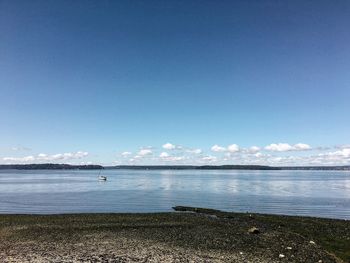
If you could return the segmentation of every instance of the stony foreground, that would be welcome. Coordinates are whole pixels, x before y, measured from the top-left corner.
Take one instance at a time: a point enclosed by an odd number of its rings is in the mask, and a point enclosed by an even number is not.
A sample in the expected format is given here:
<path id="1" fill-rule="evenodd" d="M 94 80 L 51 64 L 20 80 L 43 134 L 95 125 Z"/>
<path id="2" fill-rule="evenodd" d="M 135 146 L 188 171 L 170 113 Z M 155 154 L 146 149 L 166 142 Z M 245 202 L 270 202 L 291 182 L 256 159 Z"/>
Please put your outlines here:
<path id="1" fill-rule="evenodd" d="M 177 207 L 177 210 L 193 212 L 183 212 L 148 214 L 90 214 L 68 215 L 35 216 L 23 215 L 0 215 L 0 262 L 255 262 L 350 262 L 350 221 L 295 217 L 249 214 L 227 213 L 213 210 Z"/>

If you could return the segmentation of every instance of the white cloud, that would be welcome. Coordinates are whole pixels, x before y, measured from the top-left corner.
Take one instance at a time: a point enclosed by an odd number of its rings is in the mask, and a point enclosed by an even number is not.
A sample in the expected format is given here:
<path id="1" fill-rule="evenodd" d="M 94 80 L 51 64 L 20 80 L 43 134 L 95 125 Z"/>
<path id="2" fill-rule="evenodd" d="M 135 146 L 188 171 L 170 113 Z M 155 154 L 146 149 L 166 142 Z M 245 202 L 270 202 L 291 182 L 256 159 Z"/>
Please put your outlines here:
<path id="1" fill-rule="evenodd" d="M 220 146 L 216 144 L 211 147 L 211 151 L 216 152 L 226 152 L 226 151 L 230 153 L 235 153 L 240 151 L 240 149 L 238 145 L 236 144 L 232 144 L 227 147 L 227 148 Z"/>
<path id="2" fill-rule="evenodd" d="M 152 150 L 150 149 L 141 149 L 138 153 L 139 156 L 144 156 L 151 155 L 152 154 Z M 136 159 L 136 156 L 135 157 Z"/>
<path id="3" fill-rule="evenodd" d="M 201 154 L 202 152 L 202 150 L 200 149 L 189 149 L 185 151 L 192 154 Z"/>
<path id="4" fill-rule="evenodd" d="M 329 152 L 324 154 L 320 154 L 317 156 L 325 156 L 330 158 L 341 159 L 345 159 L 350 158 L 350 148 L 344 148 L 344 149 L 332 152 Z"/>
<path id="5" fill-rule="evenodd" d="M 317 154 L 318 155 L 306 156 L 277 156 L 261 154 L 259 153 L 255 154 L 256 160 L 260 160 L 262 164 L 266 165 L 289 166 L 298 166 L 303 165 L 307 166 L 312 165 L 350 165 L 350 148 L 344 148 L 344 149 L 336 151 Z M 255 160 L 250 160 L 253 162 Z"/>
<path id="6" fill-rule="evenodd" d="M 168 161 L 181 161 L 185 159 L 185 157 L 183 156 L 170 156 L 165 159 Z"/>
<path id="7" fill-rule="evenodd" d="M 51 155 L 41 153 L 36 156 L 30 155 L 32 156 L 18 157 L 5 157 L 4 156 L 3 161 L 16 163 L 37 162 L 43 162 L 43 161 L 47 162 L 62 161 L 66 161 L 78 159 L 81 159 L 87 156 L 88 156 L 88 152 L 78 151 L 79 152 L 57 154 Z"/>
<path id="8" fill-rule="evenodd" d="M 217 157 L 213 156 L 206 156 L 202 158 L 203 161 L 208 162 L 216 162 L 217 161 Z"/>
<path id="9" fill-rule="evenodd" d="M 24 157 L 5 157 L 4 156 L 3 161 L 10 162 L 18 163 L 27 162 L 33 162 L 37 159 L 33 156 L 28 156 Z"/>
<path id="10" fill-rule="evenodd" d="M 169 157 L 169 154 L 167 152 L 163 152 L 158 156 L 161 158 L 165 158 Z"/>
<path id="11" fill-rule="evenodd" d="M 88 153 L 86 152 L 79 151 L 75 153 L 69 153 L 57 154 L 49 156 L 45 156 L 45 154 L 39 154 L 41 155 L 43 160 L 65 160 L 76 159 L 80 159 L 88 155 Z"/>
<path id="12" fill-rule="evenodd" d="M 322 151 L 315 151 L 318 149 L 304 143 L 291 144 L 285 143 L 277 143 L 268 145 L 263 148 L 256 146 L 241 148 L 236 144 L 229 145 L 225 147 L 216 144 L 211 147 L 210 151 L 203 151 L 198 148 L 181 147 L 170 143 L 166 143 L 161 149 L 152 147 L 144 147 L 135 152 L 127 151 L 120 153 L 120 164 L 126 163 L 145 164 L 169 163 L 190 164 L 254 164 L 278 166 L 309 165 L 350 165 L 350 146 L 345 144 L 340 146 L 324 147 Z M 80 151 L 75 152 L 70 152 L 53 154 L 41 153 L 34 155 L 34 154 L 22 157 L 0 157 L 0 161 L 7 163 L 74 163 L 78 164 L 81 161 L 88 163 L 84 158 L 89 155 L 88 152 Z M 287 153 L 293 154 L 296 156 L 287 156 Z M 162 149 L 163 148 L 169 148 L 166 150 Z M 312 149 L 313 151 L 306 152 Z M 305 154 L 300 152 L 305 151 Z"/>
<path id="13" fill-rule="evenodd" d="M 251 154 L 255 154 L 259 152 L 260 151 L 260 147 L 254 146 L 253 146 L 249 148 L 248 147 L 247 152 Z"/>
<path id="14" fill-rule="evenodd" d="M 345 148 L 341 150 L 341 152 L 340 150 L 338 154 L 340 154 L 342 156 L 346 158 L 350 158 L 350 148 Z"/>
<path id="15" fill-rule="evenodd" d="M 339 145 L 335 146 L 335 148 L 340 149 L 350 148 L 350 144 L 342 144 L 344 145 Z"/>
<path id="16" fill-rule="evenodd" d="M 307 144 L 301 143 L 297 143 L 299 144 L 295 144 L 293 147 L 294 149 L 299 151 L 310 150 L 311 148 L 311 146 Z"/>
<path id="17" fill-rule="evenodd" d="M 280 143 L 276 144 L 271 144 L 265 147 L 265 150 L 278 152 L 295 151 L 301 151 L 310 150 L 311 148 L 308 144 L 300 143 L 293 145 L 291 145 L 287 143 Z"/>
<path id="18" fill-rule="evenodd" d="M 233 153 L 239 152 L 240 150 L 239 146 L 236 144 L 232 144 L 227 147 L 228 152 Z"/>
<path id="19" fill-rule="evenodd" d="M 263 156 L 263 154 L 259 152 L 258 152 L 254 154 L 255 156 L 255 157 L 259 158 Z"/>
<path id="20" fill-rule="evenodd" d="M 176 148 L 176 146 L 170 143 L 167 143 L 162 146 L 162 147 L 167 150 L 172 150 Z"/>
<path id="21" fill-rule="evenodd" d="M 166 152 L 162 152 L 162 154 L 161 152 L 159 156 L 162 162 L 163 161 L 168 161 L 172 162 L 181 161 L 185 159 L 185 157 L 183 156 L 171 156 Z"/>
<path id="22" fill-rule="evenodd" d="M 265 147 L 265 150 L 272 151 L 276 151 L 281 152 L 286 151 L 290 151 L 294 148 L 292 146 L 286 143 L 280 143 L 276 144 L 271 144 Z"/>
<path id="23" fill-rule="evenodd" d="M 228 152 L 223 155 L 227 158 L 233 157 L 232 156 L 232 154 Z"/>
<path id="24" fill-rule="evenodd" d="M 94 164 L 90 161 L 86 162 L 81 162 L 78 164 L 83 165 L 90 165 Z"/>
<path id="25" fill-rule="evenodd" d="M 215 145 L 211 147 L 211 151 L 216 152 L 222 152 L 226 151 L 226 148 L 223 147 L 218 145 Z"/>

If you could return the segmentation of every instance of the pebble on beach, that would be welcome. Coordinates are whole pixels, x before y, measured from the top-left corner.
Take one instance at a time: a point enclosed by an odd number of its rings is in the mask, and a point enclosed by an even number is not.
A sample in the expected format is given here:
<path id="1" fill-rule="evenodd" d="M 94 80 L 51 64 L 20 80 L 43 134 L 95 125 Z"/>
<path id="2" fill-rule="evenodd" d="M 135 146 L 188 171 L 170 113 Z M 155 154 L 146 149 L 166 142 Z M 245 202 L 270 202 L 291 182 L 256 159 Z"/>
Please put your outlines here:
<path id="1" fill-rule="evenodd" d="M 253 234 L 259 234 L 260 232 L 260 230 L 258 228 L 254 227 L 250 228 L 248 231 L 248 233 Z"/>

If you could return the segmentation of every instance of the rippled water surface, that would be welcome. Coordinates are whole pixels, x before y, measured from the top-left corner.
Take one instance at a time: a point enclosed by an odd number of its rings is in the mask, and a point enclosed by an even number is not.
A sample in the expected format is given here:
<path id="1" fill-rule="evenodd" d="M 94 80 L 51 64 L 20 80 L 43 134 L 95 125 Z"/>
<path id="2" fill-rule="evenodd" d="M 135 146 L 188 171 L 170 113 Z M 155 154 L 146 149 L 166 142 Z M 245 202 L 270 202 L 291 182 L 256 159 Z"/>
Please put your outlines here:
<path id="1" fill-rule="evenodd" d="M 109 178 L 106 182 L 98 182 L 97 177 L 99 171 L 63 171 L 59 170 L 39 171 L 25 171 L 7 170 L 0 172 L 0 213 L 70 213 L 93 212 L 147 212 L 170 211 L 172 206 L 179 205 L 205 207 L 231 211 L 317 216 L 324 217 L 350 219 L 350 172 L 342 171 L 197 171 L 187 170 L 183 171 L 165 170 L 161 171 L 105 170 L 101 173 Z"/>

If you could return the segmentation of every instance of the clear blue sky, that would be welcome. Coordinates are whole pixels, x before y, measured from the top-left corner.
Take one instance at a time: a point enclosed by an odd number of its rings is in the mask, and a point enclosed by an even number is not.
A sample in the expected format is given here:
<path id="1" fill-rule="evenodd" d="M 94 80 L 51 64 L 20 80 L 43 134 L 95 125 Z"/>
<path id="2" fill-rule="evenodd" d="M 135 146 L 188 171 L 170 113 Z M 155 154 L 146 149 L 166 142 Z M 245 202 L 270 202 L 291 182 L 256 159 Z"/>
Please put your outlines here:
<path id="1" fill-rule="evenodd" d="M 350 140 L 350 1 L 187 1 L 0 1 L 0 163 L 21 162 L 23 157 L 32 156 L 28 161 L 37 160 L 40 153 L 49 156 L 71 152 L 74 157 L 78 150 L 89 153 L 71 162 L 130 163 L 121 153 L 128 150 L 130 159 L 139 158 L 141 163 L 162 163 L 156 158 L 163 150 L 169 155 L 167 161 L 177 160 L 183 163 L 196 163 L 195 158 L 220 163 L 244 163 L 235 154 L 247 155 L 247 149 L 252 146 L 261 147 L 261 154 L 271 154 L 275 156 L 306 156 L 342 154 L 341 163 L 350 163 L 347 145 Z M 273 144 L 288 143 L 292 148 L 285 151 L 269 151 L 263 147 Z M 153 146 L 146 160 L 137 153 L 141 147 Z M 305 143 L 313 149 L 305 151 L 292 149 L 296 143 Z M 230 144 L 239 144 L 240 150 L 231 154 L 227 149 Z M 198 157 L 188 157 L 190 149 L 202 149 Z M 161 147 L 167 142 L 178 146 L 174 151 Z M 224 150 L 211 151 L 213 145 L 223 146 Z M 58 160 L 71 161 L 67 158 Z"/>

